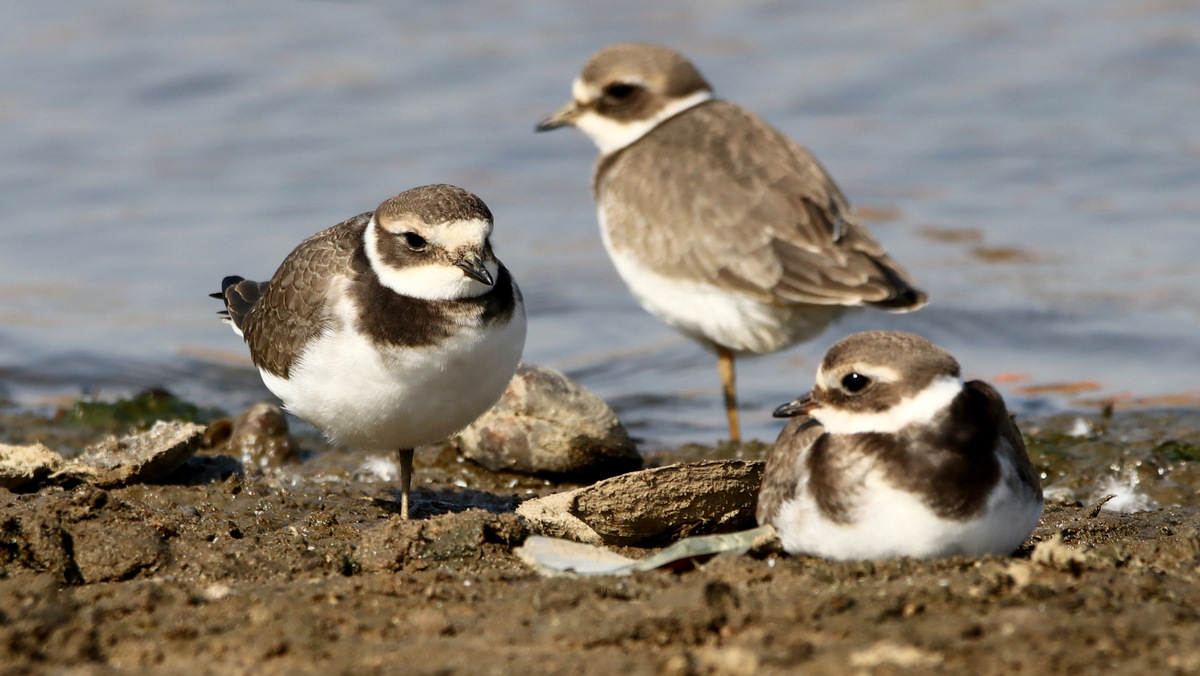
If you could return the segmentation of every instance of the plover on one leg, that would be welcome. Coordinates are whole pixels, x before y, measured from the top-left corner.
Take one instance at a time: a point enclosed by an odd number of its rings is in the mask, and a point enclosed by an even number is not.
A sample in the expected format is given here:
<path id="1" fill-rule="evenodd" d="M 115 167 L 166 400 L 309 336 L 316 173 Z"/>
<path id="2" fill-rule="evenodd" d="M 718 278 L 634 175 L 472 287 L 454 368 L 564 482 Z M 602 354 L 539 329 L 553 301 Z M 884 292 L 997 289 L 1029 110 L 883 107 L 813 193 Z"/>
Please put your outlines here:
<path id="1" fill-rule="evenodd" d="M 682 54 L 662 46 L 620 43 L 594 53 L 573 85 L 573 101 L 537 125 L 538 132 L 575 125 L 599 147 L 593 187 L 603 241 L 616 269 L 644 310 L 717 353 L 731 440 L 740 440 L 734 364 L 736 354 L 768 354 L 815 336 L 850 307 L 869 305 L 892 311 L 910 311 L 927 303 L 927 297 L 854 216 L 837 186 L 811 153 L 738 105 L 716 99 L 708 82 Z"/>
<path id="2" fill-rule="evenodd" d="M 330 439 L 353 448 L 398 452 L 401 484 L 401 514 L 408 518 L 414 448 L 444 440 L 476 419 L 500 398 L 516 369 L 526 338 L 526 317 L 521 291 L 492 250 L 493 215 L 481 199 L 466 190 L 448 185 L 433 185 L 410 189 L 382 203 L 375 211 L 358 215 L 304 240 L 285 259 L 269 282 L 257 282 L 226 276 L 216 297 L 224 300 L 226 321 L 243 337 L 266 386 L 281 399 L 288 410 L 322 430 Z"/>

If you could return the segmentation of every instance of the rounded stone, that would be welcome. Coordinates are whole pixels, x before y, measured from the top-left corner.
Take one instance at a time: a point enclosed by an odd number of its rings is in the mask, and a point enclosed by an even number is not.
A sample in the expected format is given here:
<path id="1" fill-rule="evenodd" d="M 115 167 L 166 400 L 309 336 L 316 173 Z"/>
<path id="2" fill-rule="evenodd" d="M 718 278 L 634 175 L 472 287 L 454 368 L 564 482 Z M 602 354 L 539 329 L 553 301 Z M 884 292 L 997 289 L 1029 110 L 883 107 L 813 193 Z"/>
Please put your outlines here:
<path id="1" fill-rule="evenodd" d="M 228 445 L 229 453 L 241 459 L 243 463 L 260 466 L 276 466 L 298 460 L 299 454 L 296 445 L 291 439 L 286 418 L 282 410 L 275 404 L 268 402 L 260 402 L 249 407 L 233 420 Z"/>
<path id="2" fill-rule="evenodd" d="M 605 402 L 554 368 L 522 363 L 518 368 L 506 391 L 496 405 L 455 437 L 454 442 L 463 456 L 491 470 L 543 475 L 553 475 L 574 479 L 593 479 L 611 476 L 639 468 L 643 462 L 634 444 L 612 410 Z"/>

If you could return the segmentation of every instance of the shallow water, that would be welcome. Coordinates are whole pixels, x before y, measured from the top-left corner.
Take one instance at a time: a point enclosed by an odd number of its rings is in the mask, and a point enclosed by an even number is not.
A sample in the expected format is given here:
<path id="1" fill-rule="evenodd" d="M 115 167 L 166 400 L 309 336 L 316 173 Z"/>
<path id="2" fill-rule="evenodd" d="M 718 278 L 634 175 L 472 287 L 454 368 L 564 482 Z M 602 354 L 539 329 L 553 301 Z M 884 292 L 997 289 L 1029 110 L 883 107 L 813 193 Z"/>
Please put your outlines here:
<path id="1" fill-rule="evenodd" d="M 599 242 L 588 186 L 594 148 L 572 130 L 535 136 L 532 125 L 567 100 L 570 81 L 594 48 L 631 39 L 668 43 L 690 55 L 722 96 L 744 104 L 816 152 L 855 204 L 878 218 L 872 229 L 934 299 L 915 315 L 857 314 L 808 344 L 740 364 L 747 437 L 772 440 L 780 427 L 768 412 L 808 388 L 818 359 L 834 340 L 857 329 L 890 328 L 919 332 L 955 353 L 970 376 L 996 379 L 1020 413 L 1047 413 L 1105 398 L 1197 404 L 1200 368 L 1200 192 L 1200 9 L 1192 3 L 1094 1 L 947 3 L 773 3 L 601 2 L 554 6 L 531 2 L 285 3 L 40 2 L 13 0 L 0 29 L 0 387 L 21 404 L 88 391 L 104 396 L 162 384 L 197 402 L 233 409 L 265 395 L 237 338 L 215 320 L 216 303 L 206 296 L 226 273 L 265 279 L 297 241 L 417 184 L 451 181 L 479 193 L 497 214 L 497 250 L 523 286 L 532 316 L 526 359 L 562 368 L 615 404 L 634 432 L 654 446 L 720 438 L 724 426 L 712 357 L 642 313 L 617 279 Z M 1048 392 L 1024 387 L 1066 382 L 1078 386 Z"/>

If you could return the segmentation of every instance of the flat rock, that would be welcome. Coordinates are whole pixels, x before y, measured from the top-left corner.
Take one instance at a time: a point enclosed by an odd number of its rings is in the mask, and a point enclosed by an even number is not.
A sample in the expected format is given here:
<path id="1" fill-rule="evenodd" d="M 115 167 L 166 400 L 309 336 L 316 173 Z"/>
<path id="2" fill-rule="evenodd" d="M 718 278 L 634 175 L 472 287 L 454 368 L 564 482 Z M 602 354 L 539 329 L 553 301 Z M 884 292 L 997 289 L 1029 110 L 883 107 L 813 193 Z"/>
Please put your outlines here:
<path id="1" fill-rule="evenodd" d="M 13 491 L 34 490 L 47 478 L 63 464 L 63 459 L 58 453 L 41 444 L 25 445 L 12 445 L 0 444 L 0 487 Z"/>
<path id="2" fill-rule="evenodd" d="M 160 480 L 186 462 L 198 450 L 206 427 L 194 423 L 178 421 L 158 421 L 149 430 L 120 438 L 110 437 L 90 447 L 74 461 L 58 471 L 55 477 L 77 479 L 103 487 L 111 487 L 139 483 L 148 483 Z"/>
<path id="3" fill-rule="evenodd" d="M 605 402 L 558 371 L 547 367 L 523 363 L 518 368 L 505 393 L 494 407 L 461 432 L 453 441 L 462 455 L 493 471 L 504 471 L 589 480 L 613 475 L 639 468 L 643 462 L 632 441 L 612 410 Z"/>
<path id="4" fill-rule="evenodd" d="M 600 545 L 646 545 L 670 541 L 693 535 L 734 531 L 755 526 L 754 513 L 764 463 L 756 461 L 720 460 L 670 465 L 629 473 L 601 481 L 593 485 L 523 502 L 516 512 L 525 519 L 534 533 Z"/>

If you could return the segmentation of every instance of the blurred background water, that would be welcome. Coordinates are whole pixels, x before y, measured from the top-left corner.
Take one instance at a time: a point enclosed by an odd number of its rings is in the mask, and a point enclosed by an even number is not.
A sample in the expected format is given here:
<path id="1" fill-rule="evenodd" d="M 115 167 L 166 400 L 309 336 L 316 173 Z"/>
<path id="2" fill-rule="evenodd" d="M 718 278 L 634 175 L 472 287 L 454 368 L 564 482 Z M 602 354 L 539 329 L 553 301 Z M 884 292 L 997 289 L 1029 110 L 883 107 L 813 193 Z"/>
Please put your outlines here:
<path id="1" fill-rule="evenodd" d="M 1014 408 L 1025 414 L 1053 412 L 1111 399 L 1122 405 L 1200 404 L 1200 3 L 1162 0 L 897 1 L 891 3 L 606 1 L 579 3 L 479 0 L 390 3 L 304 0 L 194 3 L 141 0 L 9 0 L 0 12 L 0 394 L 15 403 L 35 406 L 69 395 L 119 396 L 152 385 L 231 411 L 270 394 L 259 383 L 240 340 L 216 320 L 217 302 L 206 297 L 227 273 L 265 280 L 299 240 L 415 185 L 447 181 L 477 192 L 497 215 L 495 246 L 526 292 L 531 322 L 525 359 L 562 368 L 614 404 L 634 433 L 653 446 L 720 439 L 725 431 L 714 358 L 641 311 L 617 278 L 600 243 L 589 189 L 594 147 L 577 131 L 535 136 L 533 125 L 568 99 L 570 82 L 594 49 L 630 39 L 663 43 L 687 53 L 723 97 L 743 104 L 815 152 L 888 248 L 934 300 L 915 315 L 859 312 L 811 342 L 776 355 L 739 362 L 746 436 L 772 440 L 781 426 L 768 413 L 810 387 L 816 365 L 831 342 L 857 329 L 888 328 L 919 332 L 955 353 L 969 376 L 997 380 Z"/>

